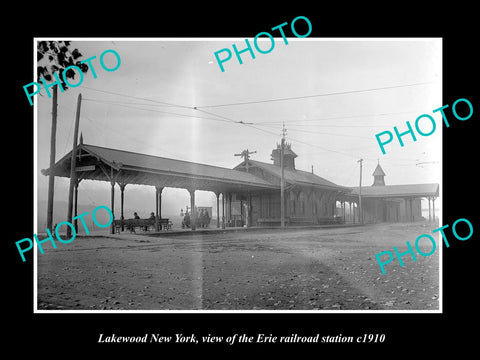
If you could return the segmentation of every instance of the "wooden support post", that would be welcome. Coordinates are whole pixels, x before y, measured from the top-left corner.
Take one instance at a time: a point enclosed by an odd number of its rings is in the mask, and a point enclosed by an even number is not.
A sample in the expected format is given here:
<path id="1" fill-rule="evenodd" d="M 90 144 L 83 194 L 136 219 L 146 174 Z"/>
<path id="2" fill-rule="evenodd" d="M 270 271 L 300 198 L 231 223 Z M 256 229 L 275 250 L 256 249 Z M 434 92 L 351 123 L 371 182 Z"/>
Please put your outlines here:
<path id="1" fill-rule="evenodd" d="M 280 222 L 281 228 L 285 228 L 285 214 L 286 210 L 285 203 L 285 186 L 284 165 L 284 160 L 285 138 L 286 131 L 285 130 L 285 126 L 283 126 L 283 134 L 281 142 L 281 147 L 280 162 L 281 170 L 280 203 Z"/>
<path id="2" fill-rule="evenodd" d="M 57 117 L 57 85 L 54 85 L 53 89 L 52 110 L 52 124 L 51 128 L 50 149 L 50 158 L 49 175 L 48 190 L 47 213 L 47 228 L 53 231 L 52 225 L 53 223 L 53 212 L 54 190 L 54 180 L 55 176 L 54 174 L 56 147 L 56 139 Z"/>
<path id="3" fill-rule="evenodd" d="M 113 215 L 113 219 L 115 220 L 114 209 L 114 204 L 115 186 L 115 182 L 113 181 L 111 181 L 111 211 Z M 113 234 L 115 233 L 115 229 L 114 222 L 112 222 L 111 230 L 111 234 Z"/>
<path id="4" fill-rule="evenodd" d="M 231 193 L 227 193 L 226 196 L 226 201 L 225 199 L 226 207 L 226 221 L 230 226 L 231 216 Z"/>
<path id="5" fill-rule="evenodd" d="M 435 197 L 432 197 L 432 202 L 433 218 L 433 222 L 437 221 L 435 219 Z"/>
<path id="6" fill-rule="evenodd" d="M 158 200 L 158 206 L 159 218 L 161 221 L 162 217 L 162 194 L 164 187 L 162 187 L 159 189 Z"/>
<path id="7" fill-rule="evenodd" d="M 217 221 L 217 228 L 221 227 L 220 226 L 220 221 L 219 204 L 219 198 L 220 194 L 219 192 L 215 192 L 216 198 L 216 205 Z"/>
<path id="8" fill-rule="evenodd" d="M 156 231 L 160 231 L 160 226 L 159 211 L 159 207 L 158 186 L 155 186 L 155 201 L 156 205 L 155 210 L 155 229 Z"/>
<path id="9" fill-rule="evenodd" d="M 74 192 L 74 218 L 77 217 L 78 213 L 78 187 L 81 180 L 79 180 L 79 179 L 75 181 Z M 75 229 L 76 233 L 78 233 L 78 219 L 75 219 L 73 224 Z"/>
<path id="10" fill-rule="evenodd" d="M 430 197 L 426 198 L 428 199 L 428 204 L 429 218 L 429 222 L 431 222 L 432 221 L 431 216 L 431 202 L 430 204 L 431 199 Z"/>
<path id="11" fill-rule="evenodd" d="M 100 169 L 101 169 L 111 184 L 111 210 L 113 217 L 115 221 L 114 210 L 114 197 L 115 185 L 117 177 L 120 175 L 121 170 L 120 169 L 114 177 L 114 168 L 110 166 L 110 173 L 108 173 L 107 169 L 101 164 L 99 164 Z M 115 226 L 114 221 L 113 222 L 112 220 L 111 229 L 111 234 L 115 234 Z"/>
<path id="12" fill-rule="evenodd" d="M 410 198 L 410 209 L 411 221 L 414 222 L 413 206 L 413 198 Z"/>
<path id="13" fill-rule="evenodd" d="M 246 226 L 247 228 L 251 226 L 251 196 L 250 192 L 247 193 L 246 210 Z"/>
<path id="14" fill-rule="evenodd" d="M 352 220 L 352 203 L 353 202 L 349 201 L 349 222 L 353 221 Z"/>
<path id="15" fill-rule="evenodd" d="M 196 221 L 197 215 L 196 217 L 195 198 L 195 190 L 193 189 L 188 189 L 188 190 L 190 194 L 190 203 L 191 209 L 190 213 L 191 213 L 190 217 L 191 221 L 191 228 L 194 232 L 196 229 Z"/>
<path id="16" fill-rule="evenodd" d="M 227 205 L 228 194 L 224 192 L 222 195 L 223 199 L 223 210 L 222 208 L 223 220 L 224 226 L 227 227 L 228 221 L 228 203 Z"/>
<path id="17" fill-rule="evenodd" d="M 222 229 L 225 229 L 225 209 L 226 203 L 225 196 L 225 192 L 223 192 L 222 195 Z"/>
<path id="18" fill-rule="evenodd" d="M 67 217 L 68 222 L 72 224 L 73 197 L 74 187 L 77 179 L 76 174 L 75 167 L 76 169 L 77 146 L 78 132 L 79 126 L 80 114 L 82 95 L 80 94 L 78 95 L 77 106 L 76 117 L 74 129 L 74 135 L 70 168 L 70 181 L 68 202 Z M 71 238 L 71 228 L 67 226 L 67 238 Z"/>
<path id="19" fill-rule="evenodd" d="M 156 190 L 156 213 L 155 220 L 156 218 L 156 223 L 155 228 L 156 226 L 156 231 L 160 231 L 161 229 L 161 222 L 162 216 L 161 212 L 162 194 L 164 187 L 157 185 L 155 186 Z"/>
<path id="20" fill-rule="evenodd" d="M 121 207 L 120 220 L 122 220 L 121 230 L 123 233 L 124 229 L 124 225 L 123 223 L 124 217 L 124 192 L 126 185 L 126 183 L 119 183 L 119 185 L 121 192 Z"/>
<path id="21" fill-rule="evenodd" d="M 362 202 L 362 169 L 363 159 L 358 160 L 358 161 L 360 164 L 360 172 L 359 191 L 359 222 L 362 226 L 364 224 L 364 220 Z"/>
<path id="22" fill-rule="evenodd" d="M 110 170 L 111 194 L 111 211 L 113 215 L 113 219 L 115 219 L 114 210 L 114 204 L 115 186 L 115 182 L 113 172 L 113 168 L 112 166 Z M 115 232 L 115 228 L 114 221 L 112 221 L 111 228 L 111 234 L 114 234 Z"/>

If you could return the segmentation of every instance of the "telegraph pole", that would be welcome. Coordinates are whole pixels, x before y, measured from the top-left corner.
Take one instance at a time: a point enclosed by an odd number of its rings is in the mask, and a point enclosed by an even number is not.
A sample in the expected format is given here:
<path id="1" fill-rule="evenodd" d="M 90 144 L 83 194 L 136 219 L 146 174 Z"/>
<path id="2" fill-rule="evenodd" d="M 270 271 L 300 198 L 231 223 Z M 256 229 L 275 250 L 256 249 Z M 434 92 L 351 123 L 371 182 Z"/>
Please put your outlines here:
<path id="1" fill-rule="evenodd" d="M 250 156 L 248 155 L 253 154 L 257 152 L 255 151 L 250 152 L 247 148 L 245 151 L 244 149 L 241 153 L 237 154 L 234 154 L 234 156 L 240 156 L 244 158 L 246 171 L 248 174 L 248 161 L 250 157 Z"/>
<path id="2" fill-rule="evenodd" d="M 72 224 L 72 218 L 73 192 L 76 181 L 76 174 L 75 170 L 76 164 L 76 158 L 77 142 L 79 125 L 81 104 L 82 96 L 81 94 L 78 95 L 76 116 L 74 132 L 72 154 L 71 160 L 70 177 L 69 197 L 68 202 L 68 222 Z M 67 238 L 71 238 L 71 228 L 67 226 Z"/>
<path id="3" fill-rule="evenodd" d="M 56 138 L 57 116 L 57 84 L 53 88 L 52 111 L 51 139 L 50 146 L 50 167 L 48 187 L 47 215 L 47 228 L 52 230 L 53 218 L 53 211 L 54 189 L 54 171 L 56 151 Z"/>
<path id="4" fill-rule="evenodd" d="M 281 212 L 281 228 L 285 228 L 285 209 L 284 192 L 285 188 L 284 175 L 284 153 L 285 143 L 286 129 L 284 123 L 283 124 L 282 132 L 281 147 L 280 159 L 281 173 L 281 204 L 280 208 Z"/>
<path id="5" fill-rule="evenodd" d="M 359 212 L 360 224 L 363 225 L 363 217 L 362 198 L 362 167 L 363 159 L 358 159 L 360 160 L 356 161 L 360 163 L 360 175 L 359 194 Z"/>

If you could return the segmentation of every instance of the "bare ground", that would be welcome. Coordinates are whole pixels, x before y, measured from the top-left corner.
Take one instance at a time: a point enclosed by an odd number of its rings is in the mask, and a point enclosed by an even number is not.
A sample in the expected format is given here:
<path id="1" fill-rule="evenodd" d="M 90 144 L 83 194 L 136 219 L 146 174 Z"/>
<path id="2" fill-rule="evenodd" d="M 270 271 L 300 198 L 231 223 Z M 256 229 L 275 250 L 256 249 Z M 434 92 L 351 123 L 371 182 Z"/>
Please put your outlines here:
<path id="1" fill-rule="evenodd" d="M 386 266 L 386 275 L 381 273 L 375 254 L 398 247 L 399 251 L 406 251 L 406 240 L 414 246 L 415 239 L 422 234 L 430 234 L 435 225 L 426 223 L 405 223 L 333 228 L 240 231 L 163 237 L 151 235 L 120 234 L 113 237 L 83 236 L 68 244 L 58 243 L 57 249 L 46 249 L 44 254 L 38 254 L 38 309 L 91 310 L 256 310 L 437 310 L 439 306 L 439 245 L 433 255 L 426 257 L 418 255 L 415 263 L 409 254 L 403 257 L 405 266 L 401 267 L 396 259 Z M 421 242 L 424 253 L 428 253 L 432 247 L 425 239 Z"/>

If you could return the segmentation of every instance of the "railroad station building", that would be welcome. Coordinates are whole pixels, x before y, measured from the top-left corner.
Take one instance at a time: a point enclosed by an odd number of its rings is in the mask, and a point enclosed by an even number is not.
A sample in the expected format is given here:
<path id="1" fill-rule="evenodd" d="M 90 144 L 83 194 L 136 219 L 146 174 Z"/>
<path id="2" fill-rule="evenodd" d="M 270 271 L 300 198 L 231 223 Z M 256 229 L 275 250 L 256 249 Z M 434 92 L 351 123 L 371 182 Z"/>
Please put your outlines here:
<path id="1" fill-rule="evenodd" d="M 429 214 L 429 221 L 435 220 L 435 200 L 439 195 L 439 184 L 434 183 L 424 184 L 386 185 L 384 179 L 386 175 L 381 166 L 378 164 L 373 173 L 374 181 L 371 186 L 366 186 L 361 188 L 363 217 L 365 223 L 392 222 L 407 222 L 419 221 L 425 219 L 422 215 L 422 198 L 428 200 Z M 353 187 L 352 192 L 353 196 L 358 196 L 360 192 L 359 187 Z"/>
<path id="2" fill-rule="evenodd" d="M 195 209 L 195 190 L 212 191 L 216 196 L 216 227 L 264 226 L 280 225 L 281 151 L 280 144 L 273 149 L 271 155 L 272 164 L 253 160 L 248 157 L 232 169 L 161 157 L 92 145 L 84 144 L 82 136 L 76 150 L 76 163 L 74 197 L 74 216 L 77 215 L 78 188 L 82 180 L 86 179 L 109 182 L 111 186 L 111 200 L 110 209 L 114 212 L 116 185 L 120 190 L 120 214 L 114 214 L 115 219 L 124 219 L 123 206 L 125 193 L 128 183 L 155 187 L 156 210 L 155 219 L 157 231 L 162 217 L 162 192 L 165 187 L 183 188 L 188 190 L 190 197 L 190 209 Z M 360 223 L 359 199 L 360 189 L 338 185 L 314 173 L 295 169 L 295 159 L 298 155 L 293 151 L 290 144 L 286 144 L 283 158 L 285 186 L 284 199 L 286 226 L 324 224 L 348 222 Z M 363 215 L 363 223 L 411 221 L 421 220 L 421 199 L 426 198 L 429 202 L 439 196 L 439 184 L 385 185 L 383 169 L 378 165 L 373 174 L 374 181 L 372 186 L 363 186 L 361 190 Z M 57 161 L 53 170 L 55 176 L 70 177 L 70 170 L 72 153 L 70 152 Z M 51 170 L 46 168 L 42 173 L 47 176 Z M 194 220 L 191 229 L 195 230 Z"/>

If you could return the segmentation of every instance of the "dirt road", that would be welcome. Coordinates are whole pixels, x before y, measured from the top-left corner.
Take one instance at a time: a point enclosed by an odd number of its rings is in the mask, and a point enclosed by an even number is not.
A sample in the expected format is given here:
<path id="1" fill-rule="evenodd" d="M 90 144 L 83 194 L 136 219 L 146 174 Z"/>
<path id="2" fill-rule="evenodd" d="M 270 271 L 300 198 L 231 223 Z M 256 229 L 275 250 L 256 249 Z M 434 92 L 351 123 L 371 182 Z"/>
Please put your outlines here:
<path id="1" fill-rule="evenodd" d="M 401 267 L 396 259 L 386 266 L 386 275 L 382 274 L 375 257 L 377 253 L 398 247 L 401 252 L 407 250 L 405 240 L 413 244 L 419 235 L 431 232 L 435 225 L 426 223 L 404 224 L 384 224 L 355 227 L 311 229 L 262 230 L 162 237 L 157 236 L 120 234 L 115 237 L 79 237 L 69 244 L 58 244 L 58 249 L 47 249 L 44 255 L 38 254 L 38 309 L 99 310 L 221 310 L 398 310 L 435 310 L 439 308 L 439 246 L 434 254 L 428 257 L 418 256 L 415 263 L 410 256 L 403 256 L 405 267 Z M 424 253 L 431 251 L 431 244 L 425 243 Z"/>

